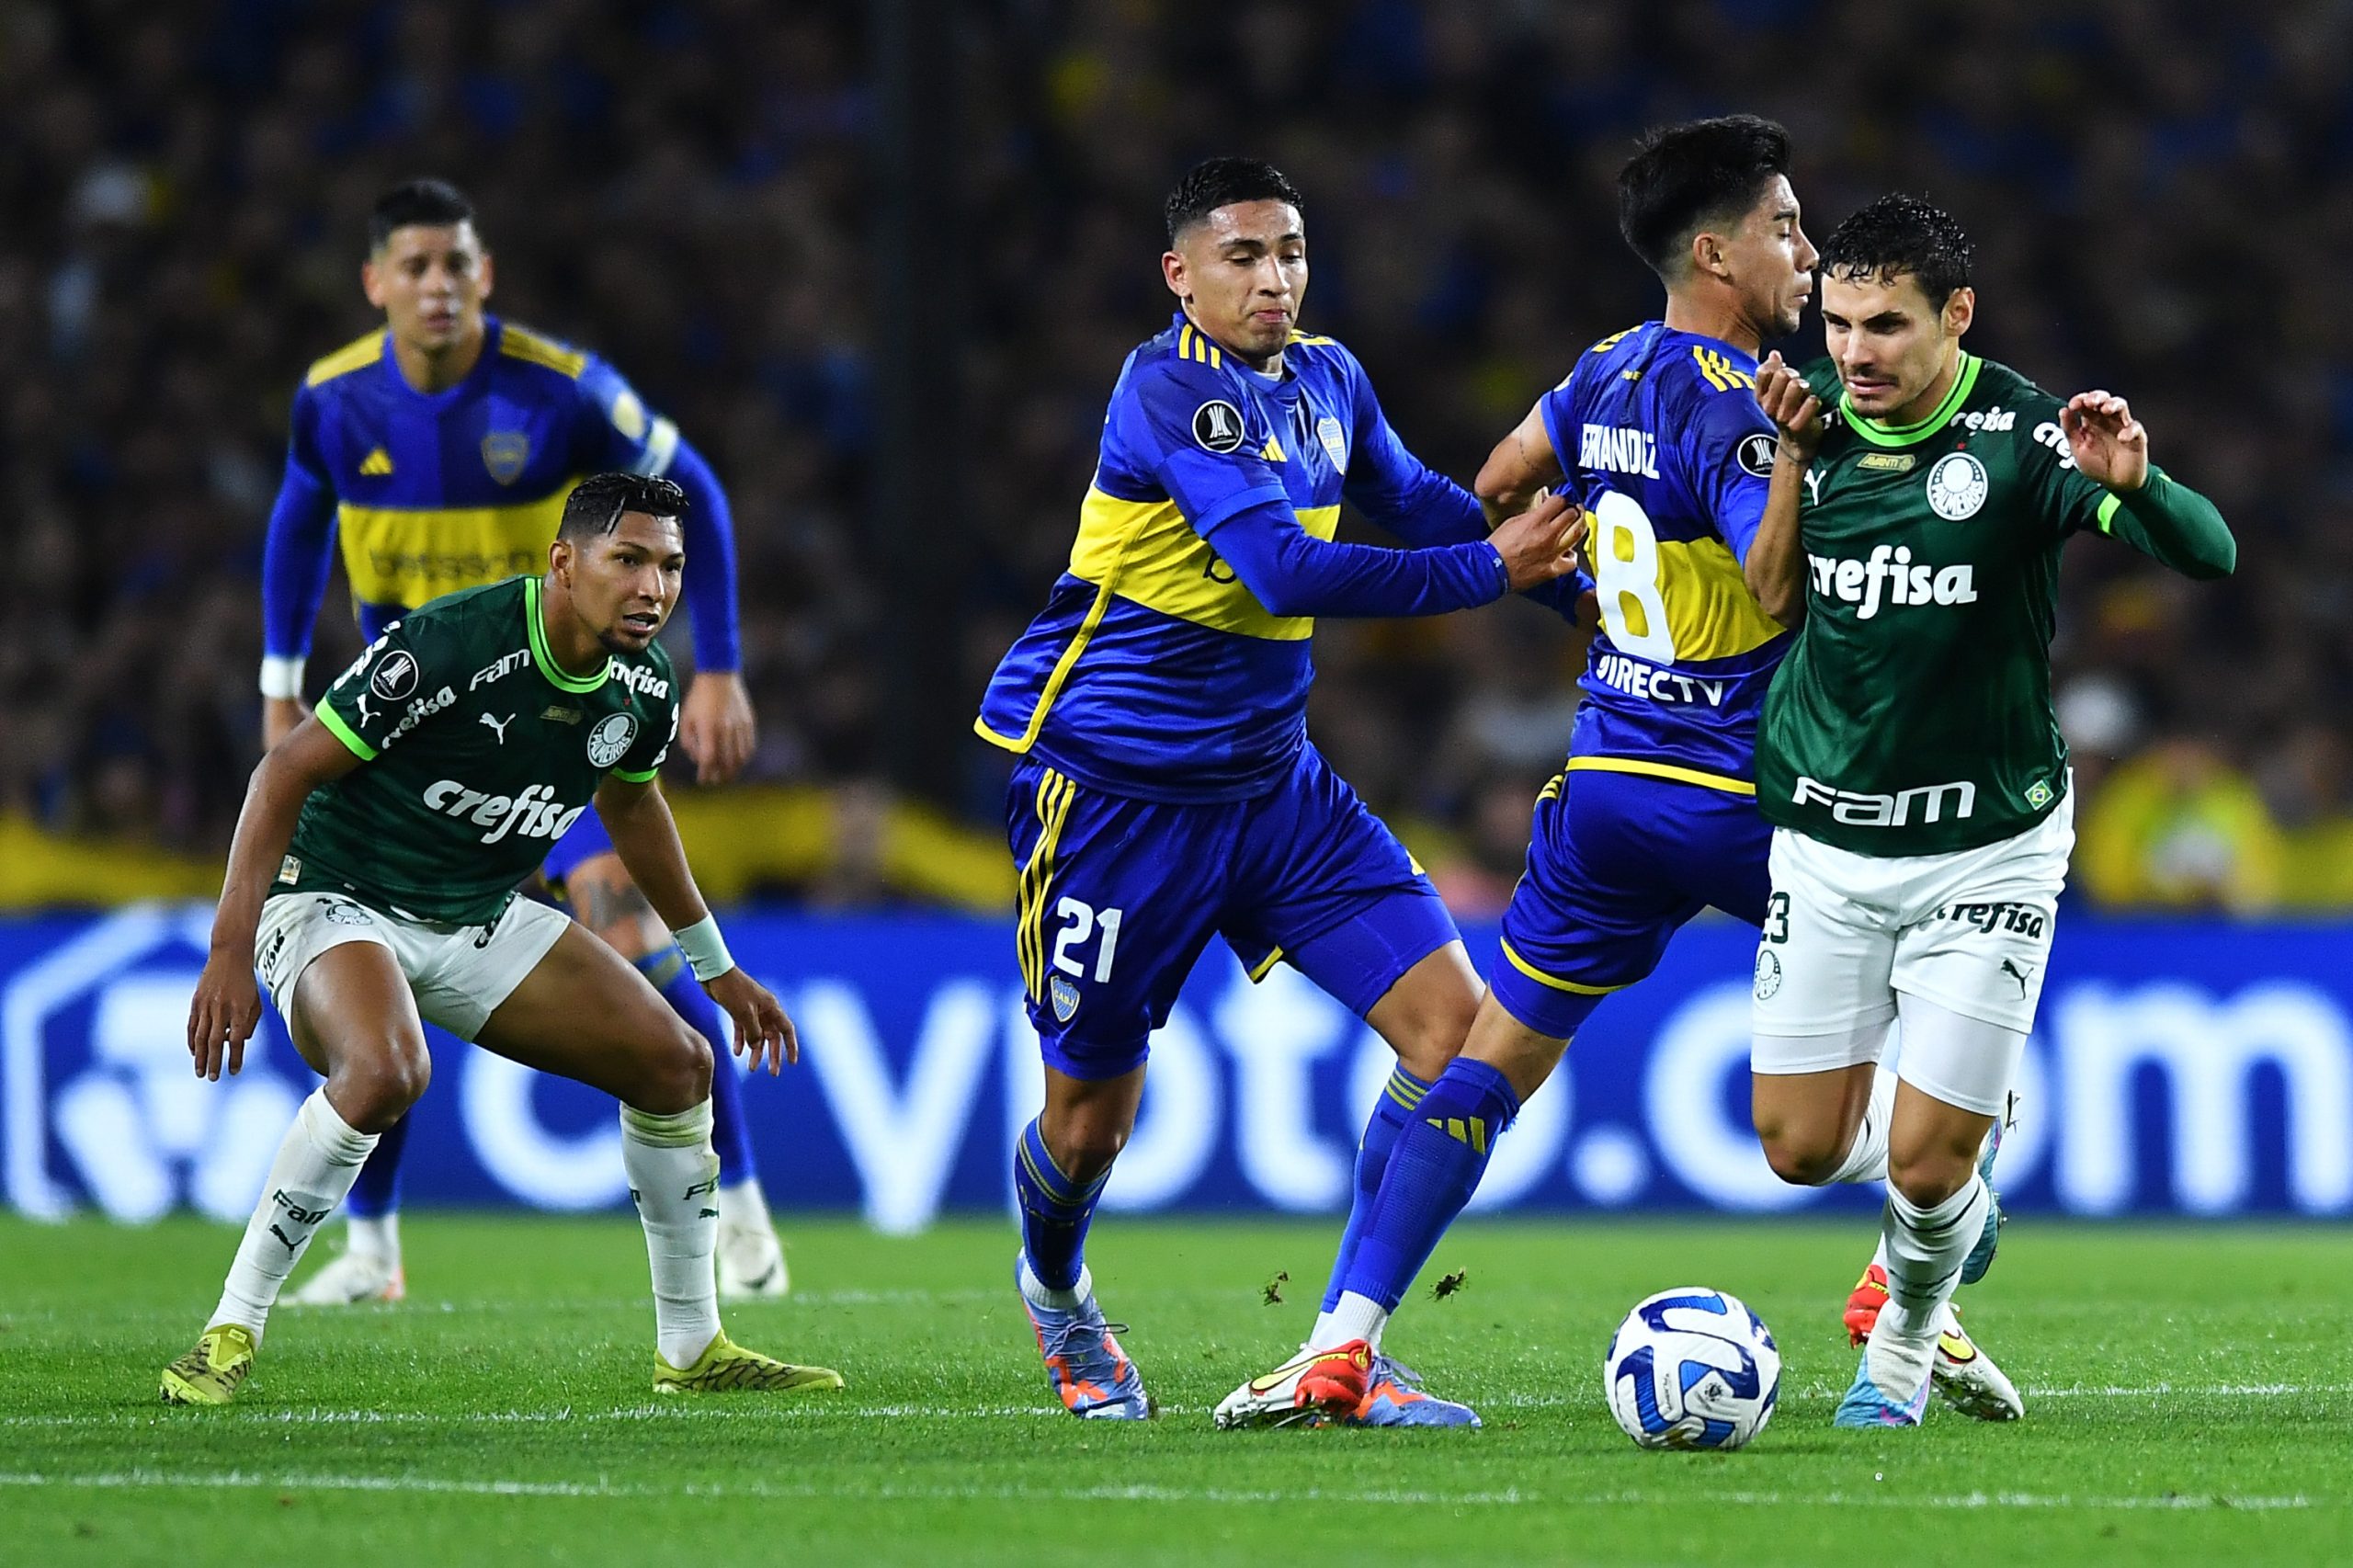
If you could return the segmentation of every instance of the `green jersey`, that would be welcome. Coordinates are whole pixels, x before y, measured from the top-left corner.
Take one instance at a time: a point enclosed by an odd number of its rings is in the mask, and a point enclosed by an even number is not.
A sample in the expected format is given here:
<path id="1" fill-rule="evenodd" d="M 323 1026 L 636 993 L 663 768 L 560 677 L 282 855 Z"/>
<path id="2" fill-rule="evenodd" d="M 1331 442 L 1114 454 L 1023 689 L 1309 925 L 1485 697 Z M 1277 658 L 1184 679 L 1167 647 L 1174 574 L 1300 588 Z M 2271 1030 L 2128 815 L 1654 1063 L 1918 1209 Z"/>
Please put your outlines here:
<path id="1" fill-rule="evenodd" d="M 2068 787 L 2066 751 L 2052 704 L 2050 660 L 2062 546 L 2076 531 L 2109 532 L 2195 575 L 2228 572 L 2229 534 L 2209 503 L 2157 473 L 2128 501 L 2079 473 L 2058 420 L 2063 403 L 2007 368 L 1964 354 L 1950 392 L 1926 420 L 1897 429 L 1854 414 L 1827 359 L 1806 369 L 1806 380 L 1830 411 L 1826 436 L 1807 474 L 1799 521 L 1809 571 L 1805 619 L 1767 696 L 1757 739 L 1758 801 L 1768 821 L 1853 852 L 1889 858 L 1973 848 L 2026 832 L 2055 809 Z"/>
<path id="2" fill-rule="evenodd" d="M 305 804 L 273 892 L 335 890 L 399 916 L 450 925 L 487 924 L 502 913 L 515 890 L 587 808 L 605 773 L 634 781 L 653 780 L 674 736 L 680 710 L 672 663 L 657 642 L 640 654 L 615 654 L 592 676 L 574 676 L 556 665 L 546 643 L 538 577 L 519 577 L 435 599 L 395 622 L 333 684 L 317 707 L 317 718 L 362 760 L 359 767 L 314 791 Z"/>

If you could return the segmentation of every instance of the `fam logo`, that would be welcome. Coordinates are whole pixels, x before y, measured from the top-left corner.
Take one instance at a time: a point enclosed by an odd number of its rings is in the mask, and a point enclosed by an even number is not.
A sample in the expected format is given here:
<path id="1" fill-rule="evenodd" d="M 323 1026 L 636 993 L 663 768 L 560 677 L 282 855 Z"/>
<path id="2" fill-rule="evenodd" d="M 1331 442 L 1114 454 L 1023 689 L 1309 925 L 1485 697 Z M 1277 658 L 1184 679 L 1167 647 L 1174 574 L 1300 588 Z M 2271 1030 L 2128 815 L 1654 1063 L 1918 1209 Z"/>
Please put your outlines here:
<path id="1" fill-rule="evenodd" d="M 486 434 L 482 440 L 481 449 L 486 470 L 494 480 L 501 485 L 511 485 L 522 472 L 530 455 L 531 448 L 529 434 L 519 431 L 494 431 Z"/>
<path id="2" fill-rule="evenodd" d="M 1976 515 L 1985 501 L 1989 486 L 1987 471 L 1972 454 L 1956 451 L 1944 457 L 1930 468 L 1927 481 L 1927 495 L 1932 510 L 1947 520 L 1961 521 Z"/>
<path id="3" fill-rule="evenodd" d="M 1207 450 L 1222 454 L 1233 452 L 1241 447 L 1245 438 L 1245 427 L 1240 410 L 1231 403 L 1214 399 L 1200 404 L 1192 418 L 1192 430 L 1197 442 Z"/>
<path id="4" fill-rule="evenodd" d="M 626 713 L 614 713 L 602 720 L 590 730 L 586 742 L 587 757 L 592 767 L 600 769 L 612 768 L 626 754 L 638 733 L 635 718 Z"/>

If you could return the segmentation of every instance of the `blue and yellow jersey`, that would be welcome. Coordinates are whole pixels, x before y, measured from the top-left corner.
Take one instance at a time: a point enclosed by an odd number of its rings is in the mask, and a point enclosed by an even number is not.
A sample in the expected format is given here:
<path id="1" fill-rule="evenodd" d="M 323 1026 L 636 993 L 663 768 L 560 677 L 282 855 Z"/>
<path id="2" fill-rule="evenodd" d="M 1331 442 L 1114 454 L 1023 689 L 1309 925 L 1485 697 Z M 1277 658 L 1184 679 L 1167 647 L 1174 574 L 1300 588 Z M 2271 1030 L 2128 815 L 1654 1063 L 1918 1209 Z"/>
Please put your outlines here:
<path id="1" fill-rule="evenodd" d="M 1130 354 L 1113 391 L 1067 571 L 993 675 L 975 728 L 983 738 L 1017 754 L 1036 753 L 1079 784 L 1133 798 L 1179 803 L 1251 799 L 1276 785 L 1303 746 L 1313 619 L 1271 614 L 1211 547 L 1218 528 L 1269 503 L 1289 508 L 1307 535 L 1332 540 L 1344 494 L 1372 519 L 1416 543 L 1483 540 L 1476 502 L 1412 457 L 1385 421 L 1361 365 L 1334 339 L 1294 334 L 1277 378 L 1239 364 L 1179 314 L 1169 328 Z"/>
<path id="2" fill-rule="evenodd" d="M 1762 518 L 1777 437 L 1754 397 L 1756 361 L 1730 344 L 1650 322 L 1597 343 L 1539 406 L 1572 494 L 1589 513 L 1587 560 L 1603 624 L 1592 642 L 1568 766 L 1651 774 L 1753 795 L 1755 728 L 1772 672 L 1790 644 L 1790 635 L 1766 614 L 1745 585 L 1741 565 Z"/>
<path id="3" fill-rule="evenodd" d="M 363 631 L 371 638 L 401 612 L 449 593 L 542 570 L 570 489 L 588 473 L 622 469 L 656 475 L 668 469 L 680 443 L 675 425 L 650 413 L 615 369 L 596 356 L 492 317 L 477 365 L 460 384 L 436 393 L 418 392 L 403 379 L 382 329 L 313 363 L 295 396 L 281 509 L 331 506 Z M 266 646 L 272 656 L 300 655 L 306 648 L 320 585 L 265 578 Z M 324 578 L 324 559 L 298 564 Z"/>

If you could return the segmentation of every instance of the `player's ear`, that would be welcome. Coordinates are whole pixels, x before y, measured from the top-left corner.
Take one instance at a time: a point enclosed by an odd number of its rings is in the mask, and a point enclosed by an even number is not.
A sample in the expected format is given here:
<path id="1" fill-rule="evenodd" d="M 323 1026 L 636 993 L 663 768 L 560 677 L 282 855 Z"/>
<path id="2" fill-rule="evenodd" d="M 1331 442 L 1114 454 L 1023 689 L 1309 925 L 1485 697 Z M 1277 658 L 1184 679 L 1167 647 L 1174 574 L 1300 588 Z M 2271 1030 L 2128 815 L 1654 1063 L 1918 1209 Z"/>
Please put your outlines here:
<path id="1" fill-rule="evenodd" d="M 575 551 L 572 540 L 560 537 L 551 542 L 549 554 L 550 573 L 561 583 L 569 588 Z"/>
<path id="2" fill-rule="evenodd" d="M 362 263 L 361 277 L 363 294 L 371 307 L 381 310 L 385 307 L 383 282 L 373 255 Z"/>
<path id="3" fill-rule="evenodd" d="M 1973 289 L 1964 286 L 1955 290 L 1946 302 L 1943 313 L 1945 329 L 1949 335 L 1958 337 L 1966 333 L 1973 322 L 1974 297 Z"/>
<path id="4" fill-rule="evenodd" d="M 1693 235 L 1690 244 L 1689 258 L 1697 272 L 1721 278 L 1726 277 L 1730 270 L 1722 236 L 1703 229 Z"/>
<path id="5" fill-rule="evenodd" d="M 485 251 L 481 254 L 478 271 L 479 283 L 477 299 L 486 301 L 492 293 L 494 278 L 494 258 L 492 253 Z"/>
<path id="6" fill-rule="evenodd" d="M 1187 268 L 1185 257 L 1173 248 L 1164 253 L 1161 261 L 1165 284 L 1181 301 L 1190 297 L 1187 283 Z"/>

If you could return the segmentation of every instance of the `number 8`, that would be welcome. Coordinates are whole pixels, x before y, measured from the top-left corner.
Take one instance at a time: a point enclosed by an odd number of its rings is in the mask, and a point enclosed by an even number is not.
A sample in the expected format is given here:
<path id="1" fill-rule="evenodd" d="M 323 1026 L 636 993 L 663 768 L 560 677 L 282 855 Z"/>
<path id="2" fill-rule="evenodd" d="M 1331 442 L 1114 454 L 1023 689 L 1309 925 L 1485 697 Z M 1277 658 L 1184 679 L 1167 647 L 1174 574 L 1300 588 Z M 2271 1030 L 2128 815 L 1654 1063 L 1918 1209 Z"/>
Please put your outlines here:
<path id="1" fill-rule="evenodd" d="M 1638 501 L 1617 491 L 1603 491 L 1590 509 L 1592 533 L 1589 551 L 1600 615 L 1612 643 L 1622 653 L 1657 664 L 1673 664 L 1677 655 L 1666 608 L 1659 587 L 1657 542 L 1651 520 Z"/>

